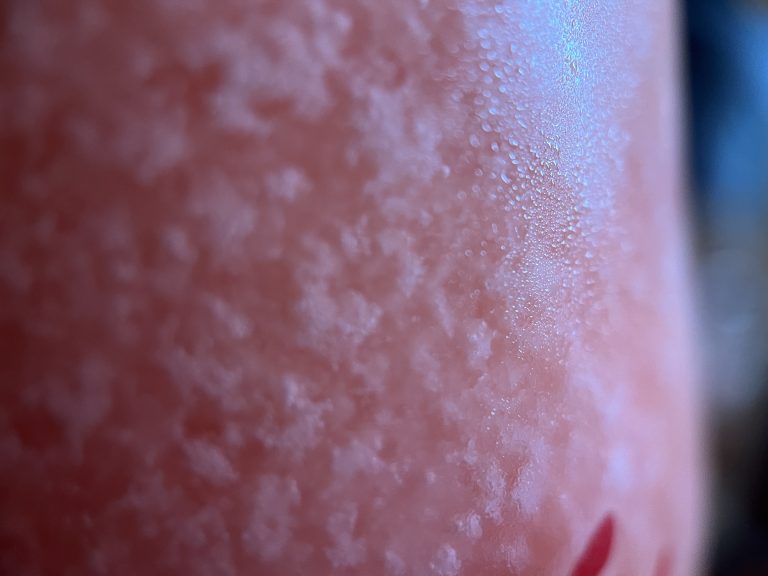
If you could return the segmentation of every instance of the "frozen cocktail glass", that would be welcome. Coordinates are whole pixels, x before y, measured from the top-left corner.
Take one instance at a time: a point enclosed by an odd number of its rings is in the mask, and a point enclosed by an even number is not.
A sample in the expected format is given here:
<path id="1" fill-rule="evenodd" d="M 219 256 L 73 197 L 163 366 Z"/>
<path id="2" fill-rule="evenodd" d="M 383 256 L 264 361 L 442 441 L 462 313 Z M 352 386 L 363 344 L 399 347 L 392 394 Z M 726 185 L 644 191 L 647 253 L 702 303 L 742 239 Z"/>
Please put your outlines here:
<path id="1" fill-rule="evenodd" d="M 681 189 L 676 32 L 672 0 L 629 3 L 562 1 L 137 0 L 130 1 L 10 1 L 2 8 L 2 141 L 0 209 L 0 572 L 17 575 L 360 575 L 691 576 L 696 568 L 702 478 Z"/>

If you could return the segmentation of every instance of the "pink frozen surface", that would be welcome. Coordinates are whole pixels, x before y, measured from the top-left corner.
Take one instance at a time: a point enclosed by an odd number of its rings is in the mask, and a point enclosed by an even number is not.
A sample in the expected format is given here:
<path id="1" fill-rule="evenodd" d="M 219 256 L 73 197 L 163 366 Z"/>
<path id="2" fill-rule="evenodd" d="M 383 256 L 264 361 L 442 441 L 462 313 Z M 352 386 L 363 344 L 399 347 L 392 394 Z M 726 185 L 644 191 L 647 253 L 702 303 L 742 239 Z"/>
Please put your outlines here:
<path id="1" fill-rule="evenodd" d="M 680 173 L 675 27 L 672 2 L 285 0 L 177 0 L 97 1 L 11 0 L 2 7 L 0 227 L 0 573 L 12 575 L 365 576 L 692 576 L 697 564 L 702 484 Z"/>

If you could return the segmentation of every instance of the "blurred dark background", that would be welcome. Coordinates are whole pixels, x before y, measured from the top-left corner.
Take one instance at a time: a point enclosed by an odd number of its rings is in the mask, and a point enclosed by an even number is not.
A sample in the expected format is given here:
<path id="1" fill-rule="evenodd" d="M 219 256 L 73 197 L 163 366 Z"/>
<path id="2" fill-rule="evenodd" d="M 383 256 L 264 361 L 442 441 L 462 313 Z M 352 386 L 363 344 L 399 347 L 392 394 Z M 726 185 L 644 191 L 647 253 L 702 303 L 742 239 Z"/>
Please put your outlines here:
<path id="1" fill-rule="evenodd" d="M 768 0 L 688 0 L 686 32 L 688 73 L 690 173 L 695 219 L 699 308 L 702 325 L 703 355 L 711 428 L 711 455 L 714 466 L 714 530 L 710 560 L 710 576 L 768 576 Z"/>

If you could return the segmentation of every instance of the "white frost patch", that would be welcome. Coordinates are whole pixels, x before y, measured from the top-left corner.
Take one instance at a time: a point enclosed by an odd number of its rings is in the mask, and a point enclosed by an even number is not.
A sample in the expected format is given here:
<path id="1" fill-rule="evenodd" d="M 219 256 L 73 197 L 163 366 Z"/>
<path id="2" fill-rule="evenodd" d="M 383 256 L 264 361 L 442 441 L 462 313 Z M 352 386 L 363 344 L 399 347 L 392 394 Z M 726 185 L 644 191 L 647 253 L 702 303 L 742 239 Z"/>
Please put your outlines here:
<path id="1" fill-rule="evenodd" d="M 404 562 L 400 557 L 400 556 L 388 549 L 385 553 L 385 563 L 388 576 L 404 576 L 406 573 L 406 566 Z"/>
<path id="2" fill-rule="evenodd" d="M 173 323 L 169 323 L 161 329 L 165 334 L 164 350 L 161 355 L 164 364 L 171 373 L 177 386 L 186 391 L 195 388 L 203 390 L 217 399 L 225 410 L 235 410 L 241 408 L 244 400 L 244 395 L 249 392 L 242 386 L 245 372 L 243 364 L 234 362 L 224 361 L 213 355 L 195 354 L 186 349 L 175 344 L 173 338 L 175 327 Z"/>
<path id="3" fill-rule="evenodd" d="M 544 479 L 538 467 L 534 461 L 529 461 L 522 469 L 513 490 L 513 498 L 525 516 L 532 516 L 538 511 L 543 492 Z"/>
<path id="4" fill-rule="evenodd" d="M 485 321 L 480 320 L 469 323 L 468 333 L 468 337 L 470 348 L 470 357 L 472 364 L 476 367 L 483 367 L 491 355 L 491 348 L 494 335 L 494 331 L 489 328 Z"/>
<path id="5" fill-rule="evenodd" d="M 281 556 L 290 540 L 292 527 L 294 522 L 293 509 L 300 501 L 300 493 L 295 480 L 274 475 L 267 475 L 260 478 L 254 508 L 249 525 L 243 533 L 242 538 L 247 551 L 254 553 L 258 557 L 267 560 L 275 560 Z"/>
<path id="6" fill-rule="evenodd" d="M 310 343 L 325 349 L 329 345 L 334 348 L 345 347 L 357 347 L 371 334 L 378 324 L 382 311 L 377 305 L 368 301 L 361 293 L 351 290 L 332 296 L 325 283 L 315 283 L 305 287 L 303 296 L 298 305 L 299 311 L 306 321 Z"/>
<path id="7" fill-rule="evenodd" d="M 438 319 L 442 328 L 448 336 L 453 336 L 454 330 L 454 317 L 444 292 L 439 288 L 433 288 L 434 292 L 432 296 L 432 302 Z"/>
<path id="8" fill-rule="evenodd" d="M 302 244 L 308 253 L 306 259 L 299 264 L 299 280 L 303 283 L 309 284 L 324 281 L 329 281 L 337 277 L 341 269 L 342 261 L 336 249 L 327 242 L 312 235 L 305 235 L 302 240 Z"/>
<path id="9" fill-rule="evenodd" d="M 191 264 L 195 262 L 197 258 L 197 252 L 190 241 L 188 233 L 183 228 L 176 226 L 170 226 L 162 231 L 161 240 L 162 244 L 169 254 L 179 261 L 184 263 Z"/>
<path id="10" fill-rule="evenodd" d="M 333 470 L 338 475 L 347 478 L 351 477 L 359 472 L 368 473 L 375 473 L 385 468 L 384 464 L 377 454 L 380 448 L 378 445 L 370 446 L 358 440 L 353 440 L 347 447 L 335 447 L 333 450 Z M 376 442 L 373 444 L 380 444 L 380 442 Z"/>
<path id="11" fill-rule="evenodd" d="M 372 240 L 369 228 L 368 217 L 363 215 L 353 227 L 342 227 L 340 234 L 341 245 L 348 258 L 356 258 L 362 256 L 370 256 L 372 248 Z"/>
<path id="12" fill-rule="evenodd" d="M 496 522 L 501 522 L 503 509 L 506 498 L 507 486 L 505 477 L 496 462 L 492 462 L 486 469 L 483 481 L 484 509 L 485 514 Z"/>
<path id="13" fill-rule="evenodd" d="M 399 253 L 407 242 L 407 236 L 405 232 L 399 229 L 389 228 L 378 234 L 377 239 L 379 247 L 385 255 L 390 256 Z"/>
<path id="14" fill-rule="evenodd" d="M 381 353 L 369 357 L 362 361 L 355 359 L 351 360 L 350 364 L 350 368 L 353 374 L 362 379 L 363 383 L 364 389 L 369 392 L 383 393 L 388 385 L 388 381 L 387 377 L 389 373 L 390 363 L 390 358 L 387 354 Z"/>
<path id="15" fill-rule="evenodd" d="M 240 256 L 245 254 L 245 245 L 256 231 L 257 217 L 255 203 L 241 193 L 237 185 L 223 175 L 213 175 L 197 181 L 195 191 L 190 201 L 189 210 L 193 215 L 202 219 L 207 224 L 208 240 L 220 256 Z"/>
<path id="16" fill-rule="evenodd" d="M 214 484 L 224 484 L 235 479 L 237 475 L 233 468 L 231 463 L 219 447 L 209 442 L 202 440 L 188 440 L 184 442 L 183 447 L 193 471 L 206 480 Z"/>
<path id="17" fill-rule="evenodd" d="M 464 452 L 463 457 L 464 461 L 471 466 L 477 463 L 479 458 L 479 454 L 477 450 L 476 443 L 474 439 L 470 438 L 467 442 Z"/>
<path id="18" fill-rule="evenodd" d="M 245 99 L 243 95 L 231 90 L 229 91 L 219 91 L 212 95 L 210 99 L 211 112 L 217 123 L 222 129 L 234 132 L 247 133 L 265 138 L 275 129 L 274 125 L 267 120 L 258 117 L 251 104 Z"/>
<path id="19" fill-rule="evenodd" d="M 431 561 L 430 566 L 432 573 L 438 576 L 458 576 L 461 566 L 461 562 L 454 548 L 447 544 L 443 544 L 437 552 Z"/>
<path id="20" fill-rule="evenodd" d="M 185 159 L 187 155 L 188 140 L 183 117 L 179 114 L 168 114 L 168 110 L 143 123 L 145 130 L 149 129 L 148 133 L 142 132 L 136 143 L 131 146 L 129 154 L 133 153 L 139 158 L 138 175 L 142 182 L 150 182 L 157 176 Z M 145 147 L 142 155 L 139 150 L 141 146 Z M 137 150 L 132 150 L 135 145 Z"/>
<path id="21" fill-rule="evenodd" d="M 503 448 L 503 452 L 524 457 L 524 462 L 513 484 L 508 491 L 511 500 L 520 510 L 526 516 L 534 515 L 538 510 L 544 496 L 546 480 L 550 471 L 553 448 L 547 430 L 552 424 L 552 419 L 542 416 L 538 421 L 537 425 L 514 427 L 500 437 L 500 442 Z"/>
<path id="22" fill-rule="evenodd" d="M 504 544 L 501 548 L 501 553 L 504 559 L 505 564 L 515 575 L 524 566 L 528 563 L 530 551 L 527 543 L 523 535 L 517 535 L 511 542 Z"/>
<path id="23" fill-rule="evenodd" d="M 224 300 L 215 296 L 211 296 L 206 301 L 213 314 L 214 318 L 225 328 L 231 338 L 237 340 L 241 340 L 251 335 L 252 331 L 251 322 L 247 316 L 239 312 L 231 305 Z"/>
<path id="24" fill-rule="evenodd" d="M 228 540 L 228 534 L 224 520 L 220 511 L 213 507 L 201 508 L 197 513 L 191 513 L 185 517 L 184 522 L 180 522 L 175 531 L 177 538 L 186 546 L 200 550 L 205 550 L 207 556 L 211 554 L 215 548 L 222 548 L 222 544 Z M 204 560 L 214 560 L 209 557 Z"/>
<path id="25" fill-rule="evenodd" d="M 334 543 L 333 547 L 326 550 L 326 554 L 336 568 L 357 566 L 365 560 L 366 554 L 366 544 L 364 540 L 354 538 L 354 532 L 357 519 L 357 506 L 349 502 L 341 506 L 340 510 L 330 516 L 325 529 Z"/>
<path id="26" fill-rule="evenodd" d="M 287 420 L 278 429 L 271 425 L 263 426 L 257 433 L 258 437 L 266 446 L 278 449 L 291 456 L 296 460 L 300 460 L 306 451 L 315 447 L 319 441 L 324 424 L 323 415 L 330 407 L 330 401 L 318 402 L 313 401 L 309 396 L 304 385 L 291 375 L 286 375 L 282 384 L 283 404 Z"/>
<path id="27" fill-rule="evenodd" d="M 366 84 L 354 87 L 368 105 L 364 111 L 356 113 L 355 120 L 365 137 L 363 144 L 378 160 L 380 169 L 376 180 L 366 188 L 374 193 L 391 189 L 392 185 L 410 177 L 423 181 L 436 175 L 445 164 L 437 149 L 443 133 L 444 121 L 434 110 L 424 107 L 423 102 L 418 108 L 418 115 L 412 104 L 415 97 L 408 86 L 395 92 Z M 383 204 L 394 198 L 390 195 L 380 195 Z M 393 218 L 397 216 L 397 212 L 390 214 L 384 213 Z M 407 188 L 403 188 L 405 195 L 409 192 Z"/>
<path id="28" fill-rule="evenodd" d="M 332 101 L 326 84 L 327 71 L 339 64 L 339 51 L 343 46 L 352 23 L 346 14 L 331 9 L 319 0 L 307 5 L 299 17 L 290 5 L 265 19 L 259 11 L 248 10 L 246 5 L 234 18 L 210 18 L 203 39 L 196 34 L 188 34 L 182 52 L 188 66 L 196 67 L 216 63 L 223 67 L 223 82 L 216 95 L 229 101 L 229 106 L 247 111 L 249 103 L 269 102 L 275 100 L 289 100 L 298 113 L 306 117 L 315 118 L 325 112 Z"/>
<path id="29" fill-rule="evenodd" d="M 337 254 L 327 243 L 317 239 L 307 238 L 304 243 L 309 255 L 298 267 L 296 280 L 303 288 L 302 298 L 297 304 L 297 311 L 305 323 L 305 330 L 301 337 L 304 344 L 322 351 L 327 354 L 346 355 L 350 349 L 358 346 L 375 330 L 382 313 L 379 306 L 367 300 L 360 292 L 333 286 L 335 280 L 342 271 L 340 259 Z"/>
<path id="30" fill-rule="evenodd" d="M 298 168 L 293 166 L 289 166 L 278 172 L 267 175 L 266 180 L 267 191 L 272 197 L 287 201 L 292 202 L 309 191 L 310 187 L 310 183 L 303 171 Z"/>
<path id="31" fill-rule="evenodd" d="M 399 262 L 400 272 L 398 278 L 398 284 L 403 293 L 407 296 L 411 295 L 422 277 L 424 270 L 421 257 L 411 249 L 414 242 L 413 237 L 399 229 L 386 229 L 377 236 L 377 242 L 384 255 L 396 257 Z M 409 205 L 405 212 L 410 213 L 411 209 Z"/>
<path id="32" fill-rule="evenodd" d="M 338 307 L 334 298 L 332 298 L 325 283 L 317 283 L 310 285 L 305 285 L 302 298 L 298 305 L 299 311 L 308 325 L 308 327 L 311 336 L 319 336 L 332 331 L 338 326 Z"/>
<path id="33" fill-rule="evenodd" d="M 479 539 L 483 534 L 482 521 L 479 515 L 475 512 L 471 512 L 460 518 L 456 522 L 458 530 L 469 537 L 470 539 L 475 540 Z"/>
<path id="34" fill-rule="evenodd" d="M 422 377 L 424 386 L 431 391 L 435 392 L 441 388 L 442 382 L 439 362 L 435 358 L 426 342 L 421 338 L 419 342 L 412 351 L 410 361 L 414 371 Z"/>
<path id="35" fill-rule="evenodd" d="M 406 248 L 400 255 L 400 275 L 398 279 L 398 284 L 400 288 L 406 296 L 411 296 L 423 275 L 424 271 L 421 257 L 411 250 Z"/>

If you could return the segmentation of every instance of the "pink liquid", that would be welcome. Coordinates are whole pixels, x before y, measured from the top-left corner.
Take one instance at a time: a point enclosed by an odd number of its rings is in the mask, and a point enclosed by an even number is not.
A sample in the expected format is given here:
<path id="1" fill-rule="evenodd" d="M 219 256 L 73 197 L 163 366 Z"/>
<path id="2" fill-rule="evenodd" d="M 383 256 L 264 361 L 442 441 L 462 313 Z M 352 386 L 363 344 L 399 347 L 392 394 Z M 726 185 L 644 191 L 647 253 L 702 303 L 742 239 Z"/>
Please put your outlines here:
<path id="1" fill-rule="evenodd" d="M 2 132 L 0 219 L 0 478 L 0 573 L 60 575 L 572 575 L 683 576 L 695 573 L 701 521 L 701 474 L 681 199 L 675 33 L 672 3 L 665 0 L 608 8 L 585 2 L 515 2 L 173 1 L 101 2 L 13 2 L 6 8 L 1 99 L 9 113 Z"/>

